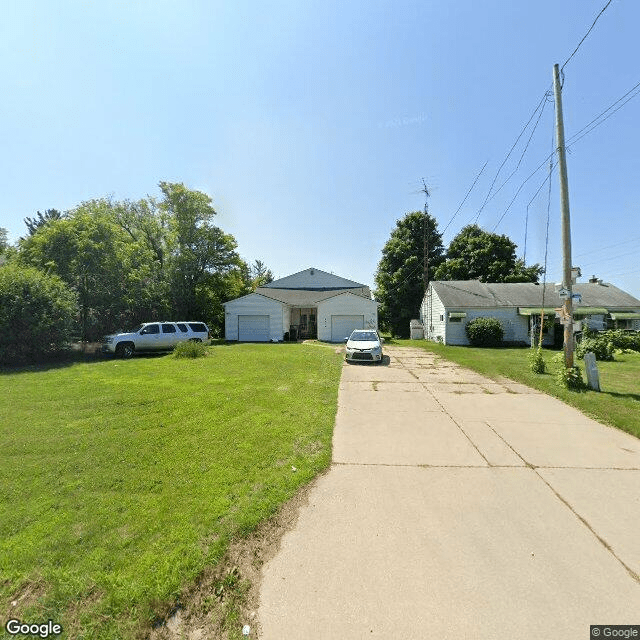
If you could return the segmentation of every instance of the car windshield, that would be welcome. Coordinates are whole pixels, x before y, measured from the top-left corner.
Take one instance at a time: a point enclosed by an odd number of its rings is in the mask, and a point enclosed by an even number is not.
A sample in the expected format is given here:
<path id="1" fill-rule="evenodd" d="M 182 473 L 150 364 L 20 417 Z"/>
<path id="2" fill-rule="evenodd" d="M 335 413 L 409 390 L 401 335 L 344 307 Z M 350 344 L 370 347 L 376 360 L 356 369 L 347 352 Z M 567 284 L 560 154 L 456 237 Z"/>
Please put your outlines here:
<path id="1" fill-rule="evenodd" d="M 144 324 L 139 324 L 141 325 L 138 325 L 130 331 L 128 332 L 131 333 L 138 333 L 144 326 Z"/>
<path id="2" fill-rule="evenodd" d="M 377 341 L 378 337 L 376 333 L 371 331 L 354 331 L 351 336 L 349 340 L 356 341 Z"/>

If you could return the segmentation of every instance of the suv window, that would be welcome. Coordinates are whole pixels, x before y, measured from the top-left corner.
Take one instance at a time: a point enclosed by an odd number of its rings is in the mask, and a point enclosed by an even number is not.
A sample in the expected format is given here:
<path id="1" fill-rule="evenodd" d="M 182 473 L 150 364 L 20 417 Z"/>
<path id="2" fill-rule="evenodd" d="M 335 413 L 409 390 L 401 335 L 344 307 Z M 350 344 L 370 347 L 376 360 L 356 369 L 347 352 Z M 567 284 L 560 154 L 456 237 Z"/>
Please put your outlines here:
<path id="1" fill-rule="evenodd" d="M 153 324 L 151 325 L 147 325 L 140 333 L 144 335 L 149 334 L 156 334 L 160 333 L 160 328 L 158 324 Z"/>
<path id="2" fill-rule="evenodd" d="M 193 332 L 200 333 L 206 333 L 207 329 L 205 325 L 201 323 L 189 323 L 189 327 L 191 328 Z"/>
<path id="3" fill-rule="evenodd" d="M 186 325 L 182 323 L 178 323 L 177 326 L 180 330 L 180 331 L 184 333 L 188 332 L 188 329 Z"/>
<path id="4" fill-rule="evenodd" d="M 162 327 L 162 332 L 165 333 L 176 333 L 176 327 L 172 324 L 163 324 Z"/>

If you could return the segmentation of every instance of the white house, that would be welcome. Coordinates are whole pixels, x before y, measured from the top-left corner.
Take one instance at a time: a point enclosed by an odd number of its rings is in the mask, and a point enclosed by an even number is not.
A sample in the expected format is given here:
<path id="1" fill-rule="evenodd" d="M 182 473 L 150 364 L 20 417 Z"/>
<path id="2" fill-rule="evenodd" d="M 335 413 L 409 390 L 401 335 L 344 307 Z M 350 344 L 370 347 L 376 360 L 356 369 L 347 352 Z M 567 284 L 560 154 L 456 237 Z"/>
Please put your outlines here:
<path id="1" fill-rule="evenodd" d="M 420 315 L 426 339 L 453 345 L 468 345 L 465 325 L 476 317 L 492 317 L 500 320 L 504 329 L 504 341 L 510 343 L 530 343 L 531 330 L 538 332 L 543 302 L 543 285 L 532 283 L 483 283 L 476 280 L 466 281 L 431 281 L 421 305 Z M 619 328 L 640 330 L 640 300 L 612 285 L 593 279 L 588 282 L 573 284 L 573 292 L 581 295 L 581 301 L 573 304 L 574 320 L 578 321 L 577 329 L 585 325 L 595 329 Z M 561 340 L 562 328 L 554 310 L 562 305 L 554 284 L 546 284 L 544 288 L 544 311 L 543 344 L 552 344 L 557 337 Z"/>
<path id="2" fill-rule="evenodd" d="M 314 268 L 310 268 L 274 281 L 247 295 L 225 303 L 225 339 L 230 340 L 264 342 L 274 340 L 282 341 L 285 337 L 296 338 L 317 338 L 324 341 L 340 342 L 356 328 L 378 328 L 378 303 L 371 299 L 371 293 L 368 286 Z"/>

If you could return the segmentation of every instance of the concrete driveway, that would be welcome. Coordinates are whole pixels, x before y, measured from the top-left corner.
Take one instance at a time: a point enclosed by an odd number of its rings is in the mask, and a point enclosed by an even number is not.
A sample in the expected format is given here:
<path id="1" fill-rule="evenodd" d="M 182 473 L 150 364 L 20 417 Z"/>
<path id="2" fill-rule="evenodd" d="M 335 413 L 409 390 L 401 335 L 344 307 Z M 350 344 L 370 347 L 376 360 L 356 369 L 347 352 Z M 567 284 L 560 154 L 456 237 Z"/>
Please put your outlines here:
<path id="1" fill-rule="evenodd" d="M 285 534 L 279 552 L 264 566 L 258 615 L 263 640 L 304 639 L 414 638 L 512 640 L 588 639 L 590 624 L 640 624 L 640 440 L 597 423 L 559 401 L 515 383 L 497 383 L 418 349 L 389 347 L 386 365 L 345 365 L 342 373 L 331 470 L 317 481 L 294 529 Z"/>

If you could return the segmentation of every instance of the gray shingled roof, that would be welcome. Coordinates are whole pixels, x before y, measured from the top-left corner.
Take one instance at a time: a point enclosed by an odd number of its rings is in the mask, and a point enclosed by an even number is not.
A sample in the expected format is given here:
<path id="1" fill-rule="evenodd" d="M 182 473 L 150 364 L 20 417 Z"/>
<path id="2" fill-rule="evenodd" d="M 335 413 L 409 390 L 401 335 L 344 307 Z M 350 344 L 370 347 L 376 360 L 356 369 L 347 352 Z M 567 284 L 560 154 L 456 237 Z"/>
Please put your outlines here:
<path id="1" fill-rule="evenodd" d="M 468 281 L 435 281 L 431 283 L 439 298 L 447 308 L 490 307 L 533 307 L 542 305 L 543 284 L 529 283 L 485 283 L 475 280 Z M 573 291 L 582 295 L 581 303 L 574 303 L 574 308 L 587 307 L 603 307 L 610 310 L 640 309 L 640 301 L 622 290 L 608 283 L 578 283 L 573 286 Z M 547 283 L 545 291 L 545 307 L 561 306 L 561 302 L 553 283 Z"/>

